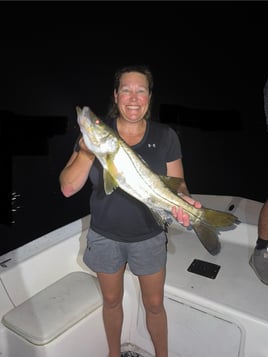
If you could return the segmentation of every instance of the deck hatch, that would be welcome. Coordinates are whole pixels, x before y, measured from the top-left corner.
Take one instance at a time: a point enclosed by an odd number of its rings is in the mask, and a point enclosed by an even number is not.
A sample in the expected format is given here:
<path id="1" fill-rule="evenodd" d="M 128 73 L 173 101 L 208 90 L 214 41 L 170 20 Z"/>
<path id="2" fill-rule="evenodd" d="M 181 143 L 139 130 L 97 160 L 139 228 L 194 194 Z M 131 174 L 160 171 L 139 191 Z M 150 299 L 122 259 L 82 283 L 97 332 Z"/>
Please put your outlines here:
<path id="1" fill-rule="evenodd" d="M 220 269 L 220 266 L 216 264 L 204 261 L 198 259 L 194 259 L 190 265 L 187 270 L 188 271 L 192 273 L 200 275 L 211 279 L 215 279 Z"/>

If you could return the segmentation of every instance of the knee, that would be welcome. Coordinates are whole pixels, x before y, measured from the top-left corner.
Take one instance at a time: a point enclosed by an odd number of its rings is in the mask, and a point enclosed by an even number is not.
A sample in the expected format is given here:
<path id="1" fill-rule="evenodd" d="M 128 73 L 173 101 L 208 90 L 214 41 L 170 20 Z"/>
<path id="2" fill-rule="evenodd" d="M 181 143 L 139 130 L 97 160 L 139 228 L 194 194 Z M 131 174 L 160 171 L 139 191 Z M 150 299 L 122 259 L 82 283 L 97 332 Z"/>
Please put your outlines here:
<path id="1" fill-rule="evenodd" d="M 122 296 L 120 295 L 118 295 L 110 293 L 103 296 L 103 307 L 107 309 L 114 309 L 120 307 L 122 304 Z"/>
<path id="2" fill-rule="evenodd" d="M 156 315 L 162 313 L 164 309 L 163 301 L 162 297 L 158 296 L 157 296 L 145 301 L 144 302 L 144 306 L 147 313 L 150 313 Z"/>

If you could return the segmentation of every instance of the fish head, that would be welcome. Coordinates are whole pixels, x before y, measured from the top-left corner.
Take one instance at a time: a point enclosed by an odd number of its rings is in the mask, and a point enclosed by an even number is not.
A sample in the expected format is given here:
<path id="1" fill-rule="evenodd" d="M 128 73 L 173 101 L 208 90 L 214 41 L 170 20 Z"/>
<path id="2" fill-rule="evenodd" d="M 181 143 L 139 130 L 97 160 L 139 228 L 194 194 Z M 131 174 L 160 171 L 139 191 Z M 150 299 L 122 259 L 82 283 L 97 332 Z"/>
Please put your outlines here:
<path id="1" fill-rule="evenodd" d="M 101 155 L 115 152 L 118 148 L 118 139 L 112 129 L 110 128 L 100 119 L 91 111 L 89 107 L 84 107 L 81 109 L 80 107 L 76 107 L 77 115 L 77 119 L 85 144 L 91 152 L 98 156 Z"/>

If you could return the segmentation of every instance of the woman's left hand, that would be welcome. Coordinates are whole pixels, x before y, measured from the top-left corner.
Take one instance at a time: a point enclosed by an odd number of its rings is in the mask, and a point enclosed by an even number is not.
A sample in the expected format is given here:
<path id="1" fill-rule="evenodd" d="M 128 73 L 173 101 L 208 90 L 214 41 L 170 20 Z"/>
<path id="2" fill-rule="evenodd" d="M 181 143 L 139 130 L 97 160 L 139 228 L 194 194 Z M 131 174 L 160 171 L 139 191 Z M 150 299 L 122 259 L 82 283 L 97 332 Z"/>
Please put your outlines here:
<path id="1" fill-rule="evenodd" d="M 172 207 L 172 213 L 175 219 L 180 223 L 186 227 L 188 227 L 190 224 L 190 217 L 188 213 L 184 212 L 183 208 L 181 207 L 174 207 L 176 206 Z M 200 202 L 195 200 L 191 197 L 180 193 L 180 197 L 187 202 L 192 205 L 196 208 L 201 208 L 202 206 Z"/>

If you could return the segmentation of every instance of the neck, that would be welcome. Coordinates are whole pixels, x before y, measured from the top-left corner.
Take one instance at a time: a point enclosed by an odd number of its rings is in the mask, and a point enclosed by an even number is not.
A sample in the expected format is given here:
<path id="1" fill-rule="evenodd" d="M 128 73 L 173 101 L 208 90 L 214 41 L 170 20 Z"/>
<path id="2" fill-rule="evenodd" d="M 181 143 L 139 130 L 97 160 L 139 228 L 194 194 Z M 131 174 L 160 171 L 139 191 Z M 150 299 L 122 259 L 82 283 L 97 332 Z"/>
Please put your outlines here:
<path id="1" fill-rule="evenodd" d="M 117 130 L 120 136 L 128 145 L 132 146 L 137 144 L 143 139 L 146 129 L 146 120 L 142 119 L 137 122 L 133 123 L 117 119 Z"/>
<path id="2" fill-rule="evenodd" d="M 144 119 L 142 119 L 136 122 L 129 122 L 125 120 L 118 118 L 117 121 L 117 129 L 119 133 L 124 133 L 128 135 L 136 135 L 141 133 L 144 134 L 146 127 L 146 120 Z"/>

